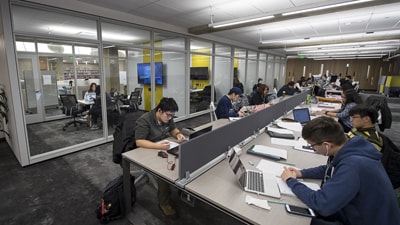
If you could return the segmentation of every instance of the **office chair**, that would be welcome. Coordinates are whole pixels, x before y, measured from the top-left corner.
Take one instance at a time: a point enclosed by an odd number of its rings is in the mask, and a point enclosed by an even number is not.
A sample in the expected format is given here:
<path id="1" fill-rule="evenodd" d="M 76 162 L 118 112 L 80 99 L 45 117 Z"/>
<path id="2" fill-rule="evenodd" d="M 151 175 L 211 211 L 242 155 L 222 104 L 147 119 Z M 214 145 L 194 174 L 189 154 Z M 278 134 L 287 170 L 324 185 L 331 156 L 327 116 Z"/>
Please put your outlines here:
<path id="1" fill-rule="evenodd" d="M 139 109 L 139 105 L 141 104 L 141 94 L 140 96 L 141 91 L 139 90 L 134 90 L 136 91 L 131 92 L 130 99 L 129 98 L 130 106 L 133 108 L 137 110 Z"/>
<path id="2" fill-rule="evenodd" d="M 72 116 L 73 118 L 73 120 L 65 124 L 62 129 L 63 129 L 64 132 L 69 125 L 73 124 L 78 130 L 77 124 L 87 124 L 87 122 L 85 121 L 80 121 L 75 119 L 79 116 L 80 116 L 83 111 L 83 109 L 81 109 L 78 107 L 78 103 L 75 94 L 61 94 L 60 97 L 60 99 L 64 109 L 64 113 L 68 116 Z"/>
<path id="3" fill-rule="evenodd" d="M 211 122 L 216 121 L 217 119 L 217 117 L 215 111 L 216 110 L 215 106 L 213 102 L 210 102 L 210 112 Z"/>
<path id="4" fill-rule="evenodd" d="M 134 135 L 136 125 L 136 121 L 139 117 L 143 115 L 144 111 L 132 111 L 126 113 L 122 115 L 120 120 L 117 125 L 113 134 L 114 139 L 113 142 L 113 162 L 122 166 L 122 153 L 127 151 L 134 150 L 136 147 Z M 157 184 L 155 180 L 152 176 L 142 169 L 134 170 L 130 171 L 131 175 L 135 177 L 135 184 L 145 178 L 147 179 L 147 183 L 151 182 L 153 186 L 157 189 Z"/>

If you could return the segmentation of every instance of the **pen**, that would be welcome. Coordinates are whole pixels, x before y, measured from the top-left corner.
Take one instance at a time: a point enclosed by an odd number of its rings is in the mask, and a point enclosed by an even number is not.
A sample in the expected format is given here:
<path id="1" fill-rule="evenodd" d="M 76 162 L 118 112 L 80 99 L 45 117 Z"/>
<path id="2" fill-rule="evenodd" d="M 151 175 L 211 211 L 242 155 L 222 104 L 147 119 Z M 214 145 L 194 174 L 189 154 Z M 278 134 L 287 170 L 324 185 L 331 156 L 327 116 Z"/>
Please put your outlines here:
<path id="1" fill-rule="evenodd" d="M 268 203 L 283 204 L 288 204 L 286 202 L 280 201 L 267 200 Z"/>
<path id="2" fill-rule="evenodd" d="M 288 165 L 295 166 L 295 164 L 290 163 L 282 161 L 278 161 L 278 163 L 280 163 Z"/>

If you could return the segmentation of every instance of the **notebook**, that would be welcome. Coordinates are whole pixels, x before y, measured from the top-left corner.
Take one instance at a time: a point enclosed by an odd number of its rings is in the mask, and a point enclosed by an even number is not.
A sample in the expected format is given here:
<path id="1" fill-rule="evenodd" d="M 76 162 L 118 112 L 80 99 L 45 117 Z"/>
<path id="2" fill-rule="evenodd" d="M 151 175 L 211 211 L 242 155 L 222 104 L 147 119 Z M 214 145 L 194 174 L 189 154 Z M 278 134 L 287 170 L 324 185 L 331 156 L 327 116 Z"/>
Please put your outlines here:
<path id="1" fill-rule="evenodd" d="M 94 102 L 94 99 L 96 99 L 96 93 L 86 93 L 84 97 L 84 100 L 88 102 Z"/>
<path id="2" fill-rule="evenodd" d="M 242 162 L 237 154 L 233 151 L 229 159 L 229 164 L 235 175 L 239 183 L 243 190 L 248 192 L 255 193 L 272 197 L 276 198 L 280 198 L 280 193 L 276 179 L 273 174 L 260 172 L 261 171 L 246 170 Z"/>
<path id="3" fill-rule="evenodd" d="M 309 109 L 307 108 L 300 108 L 298 109 L 293 109 L 293 116 L 294 120 L 298 121 L 300 124 L 304 125 L 310 121 L 310 116 Z"/>
<path id="4" fill-rule="evenodd" d="M 201 135 L 206 133 L 212 130 L 212 125 L 211 125 L 197 131 L 191 132 L 188 139 L 190 140 Z M 169 153 L 177 157 L 179 156 L 179 145 L 174 147 L 173 147 L 166 151 Z"/>

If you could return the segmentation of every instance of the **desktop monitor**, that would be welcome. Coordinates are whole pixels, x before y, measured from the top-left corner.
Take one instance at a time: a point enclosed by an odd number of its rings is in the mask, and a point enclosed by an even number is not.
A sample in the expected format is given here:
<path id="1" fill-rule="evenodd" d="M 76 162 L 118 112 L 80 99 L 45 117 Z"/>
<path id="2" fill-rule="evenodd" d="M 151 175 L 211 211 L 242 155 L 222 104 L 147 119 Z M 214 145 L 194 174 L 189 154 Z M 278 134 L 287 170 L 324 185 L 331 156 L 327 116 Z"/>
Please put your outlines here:
<path id="1" fill-rule="evenodd" d="M 138 83 L 141 84 L 151 84 L 151 67 L 150 63 L 138 63 L 137 65 Z M 162 85 L 163 83 L 163 66 L 162 62 L 157 62 L 154 64 L 155 80 L 155 84 L 158 85 Z"/>
<path id="2" fill-rule="evenodd" d="M 209 78 L 209 68 L 207 67 L 191 67 L 190 70 L 190 79 L 193 80 L 208 80 Z"/>

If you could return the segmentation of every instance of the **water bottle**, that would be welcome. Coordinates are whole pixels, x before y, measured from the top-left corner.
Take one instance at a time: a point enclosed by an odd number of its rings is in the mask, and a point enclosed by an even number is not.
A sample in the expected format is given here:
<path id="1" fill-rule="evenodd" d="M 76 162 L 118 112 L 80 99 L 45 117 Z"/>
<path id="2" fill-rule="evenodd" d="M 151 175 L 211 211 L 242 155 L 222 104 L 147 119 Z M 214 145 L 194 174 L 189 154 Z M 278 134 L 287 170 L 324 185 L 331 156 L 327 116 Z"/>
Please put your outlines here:
<path id="1" fill-rule="evenodd" d="M 311 95 L 309 94 L 307 94 L 306 101 L 307 106 L 309 103 L 310 105 L 311 99 Z"/>

